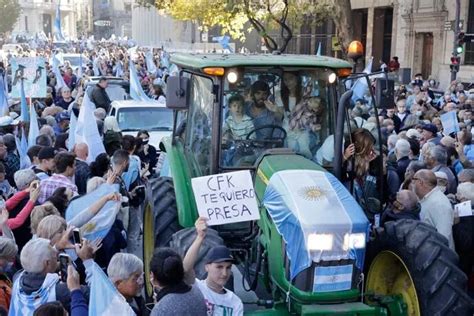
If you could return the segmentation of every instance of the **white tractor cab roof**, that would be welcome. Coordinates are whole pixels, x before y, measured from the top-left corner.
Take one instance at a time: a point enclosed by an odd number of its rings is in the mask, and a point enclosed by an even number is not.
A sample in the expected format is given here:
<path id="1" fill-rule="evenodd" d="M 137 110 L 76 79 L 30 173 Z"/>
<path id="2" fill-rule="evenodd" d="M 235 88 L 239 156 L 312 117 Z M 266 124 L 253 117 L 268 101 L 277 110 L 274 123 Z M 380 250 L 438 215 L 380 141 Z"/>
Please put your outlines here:
<path id="1" fill-rule="evenodd" d="M 140 130 L 147 130 L 150 136 L 149 143 L 159 150 L 159 145 L 162 138 L 171 135 L 173 126 L 173 110 L 166 108 L 166 104 L 152 101 L 120 100 L 112 102 L 109 116 L 115 116 L 123 135 L 131 135 L 135 137 Z"/>
<path id="2" fill-rule="evenodd" d="M 124 80 L 124 79 L 119 77 L 105 76 L 108 82 L 108 87 L 105 89 L 111 101 L 121 100 L 125 100 L 129 99 L 129 81 Z M 92 76 L 87 78 L 87 80 L 85 83 L 85 89 L 86 93 L 90 96 L 92 89 L 99 81 L 102 76 Z"/>

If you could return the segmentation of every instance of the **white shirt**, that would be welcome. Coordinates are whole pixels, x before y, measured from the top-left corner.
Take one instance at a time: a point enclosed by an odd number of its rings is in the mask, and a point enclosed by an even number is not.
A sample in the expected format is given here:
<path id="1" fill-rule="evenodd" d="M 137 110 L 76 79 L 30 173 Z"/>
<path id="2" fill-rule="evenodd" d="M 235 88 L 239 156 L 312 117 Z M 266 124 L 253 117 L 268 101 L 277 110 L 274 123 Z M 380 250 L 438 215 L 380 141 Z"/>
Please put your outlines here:
<path id="1" fill-rule="evenodd" d="M 196 279 L 195 283 L 203 294 L 207 308 L 207 315 L 210 316 L 243 316 L 243 304 L 240 298 L 236 294 L 229 290 L 225 289 L 225 293 L 217 293 L 210 289 L 207 285 L 206 280 L 202 280 Z"/>
<path id="2" fill-rule="evenodd" d="M 452 233 L 452 229 L 454 218 L 454 213 L 451 204 L 446 196 L 440 191 L 438 187 L 436 187 L 423 197 L 420 202 L 421 205 L 420 220 L 436 228 L 436 230 L 447 238 L 451 249 L 454 249 L 454 242 Z"/>

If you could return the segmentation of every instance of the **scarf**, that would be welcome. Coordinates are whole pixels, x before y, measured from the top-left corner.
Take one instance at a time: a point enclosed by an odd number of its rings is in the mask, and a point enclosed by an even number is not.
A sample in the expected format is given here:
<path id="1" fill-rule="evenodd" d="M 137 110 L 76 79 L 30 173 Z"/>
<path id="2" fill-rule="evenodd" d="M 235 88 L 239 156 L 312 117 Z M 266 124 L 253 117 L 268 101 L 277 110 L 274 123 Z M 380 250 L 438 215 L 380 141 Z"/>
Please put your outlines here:
<path id="1" fill-rule="evenodd" d="M 169 294 L 174 294 L 172 293 L 179 294 L 183 294 L 188 292 L 191 290 L 191 286 L 187 285 L 184 281 L 181 281 L 180 283 L 173 285 L 168 286 L 156 293 L 156 303 L 157 303 L 164 297 Z"/>

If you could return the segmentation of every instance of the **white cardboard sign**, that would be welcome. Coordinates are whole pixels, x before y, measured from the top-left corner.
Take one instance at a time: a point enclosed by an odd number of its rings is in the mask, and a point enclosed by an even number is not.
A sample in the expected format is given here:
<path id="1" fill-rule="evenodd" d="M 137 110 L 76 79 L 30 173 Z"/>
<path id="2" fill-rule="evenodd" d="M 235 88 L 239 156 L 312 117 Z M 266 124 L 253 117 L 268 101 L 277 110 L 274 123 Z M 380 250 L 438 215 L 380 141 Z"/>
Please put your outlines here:
<path id="1" fill-rule="evenodd" d="M 471 201 L 469 200 L 464 202 L 456 204 L 455 207 L 455 214 L 459 215 L 457 216 L 460 217 L 471 216 L 473 215 L 471 205 Z"/>
<path id="2" fill-rule="evenodd" d="M 208 226 L 226 224 L 245 221 L 258 220 L 260 216 L 251 175 L 249 170 L 238 171 L 201 177 L 192 179 L 192 186 L 198 210 L 200 216 L 208 219 Z"/>

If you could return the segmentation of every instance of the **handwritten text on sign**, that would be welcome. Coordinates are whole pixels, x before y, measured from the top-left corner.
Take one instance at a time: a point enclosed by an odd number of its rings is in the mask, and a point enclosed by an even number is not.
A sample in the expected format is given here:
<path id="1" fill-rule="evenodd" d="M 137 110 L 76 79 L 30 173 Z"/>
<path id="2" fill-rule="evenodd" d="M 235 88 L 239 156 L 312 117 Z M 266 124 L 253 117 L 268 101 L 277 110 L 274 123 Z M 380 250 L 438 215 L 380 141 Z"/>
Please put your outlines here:
<path id="1" fill-rule="evenodd" d="M 208 225 L 217 225 L 254 220 L 259 220 L 259 212 L 252 180 L 250 172 L 247 170 L 214 175 L 195 178 L 192 179 L 192 185 L 198 210 L 200 216 L 208 219 Z"/>

